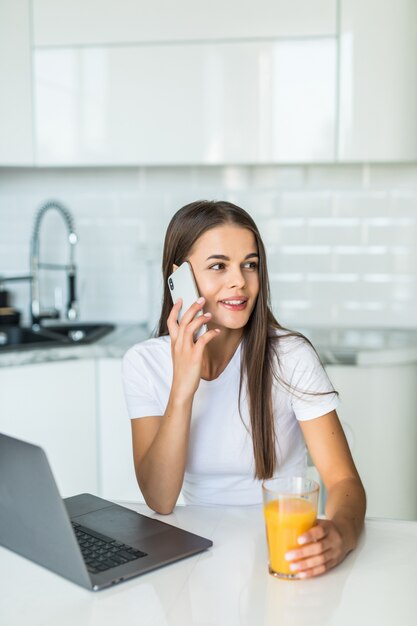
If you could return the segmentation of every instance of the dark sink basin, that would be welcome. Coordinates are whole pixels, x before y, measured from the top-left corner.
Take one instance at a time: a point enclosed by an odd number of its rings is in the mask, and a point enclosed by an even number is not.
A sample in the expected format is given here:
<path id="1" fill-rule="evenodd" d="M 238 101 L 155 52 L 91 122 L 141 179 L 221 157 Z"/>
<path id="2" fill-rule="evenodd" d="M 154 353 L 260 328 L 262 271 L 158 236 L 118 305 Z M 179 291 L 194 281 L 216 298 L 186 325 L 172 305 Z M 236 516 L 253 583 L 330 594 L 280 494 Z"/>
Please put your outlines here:
<path id="1" fill-rule="evenodd" d="M 44 333 L 56 335 L 72 344 L 79 343 L 92 343 L 103 337 L 114 329 L 114 325 L 106 323 L 70 323 L 66 324 L 48 324 L 47 326 L 41 327 L 41 332 Z"/>
<path id="2" fill-rule="evenodd" d="M 30 346 L 35 345 L 39 347 L 48 342 L 55 342 L 57 340 L 38 332 L 35 332 L 28 328 L 15 326 L 7 326 L 3 327 L 0 327 L 0 351 L 10 347 L 15 348 L 19 346 Z"/>
<path id="3" fill-rule="evenodd" d="M 71 323 L 67 324 L 56 324 L 38 327 L 36 330 L 32 328 L 12 326 L 8 326 L 0 327 L 0 353 L 5 351 L 67 346 L 92 343 L 103 337 L 114 329 L 114 325 L 106 323 L 101 324 L 97 323 Z"/>

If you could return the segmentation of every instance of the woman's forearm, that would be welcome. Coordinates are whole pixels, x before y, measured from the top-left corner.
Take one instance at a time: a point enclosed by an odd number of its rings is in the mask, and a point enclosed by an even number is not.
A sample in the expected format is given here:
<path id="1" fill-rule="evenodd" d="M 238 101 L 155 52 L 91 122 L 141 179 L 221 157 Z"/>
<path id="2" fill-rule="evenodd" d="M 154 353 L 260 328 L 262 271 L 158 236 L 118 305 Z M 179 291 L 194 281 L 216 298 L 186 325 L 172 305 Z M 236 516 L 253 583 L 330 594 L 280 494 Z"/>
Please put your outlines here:
<path id="1" fill-rule="evenodd" d="M 348 478 L 340 481 L 332 486 L 328 492 L 326 506 L 326 518 L 333 521 L 342 533 L 348 547 L 349 551 L 355 548 L 363 526 L 366 509 L 366 495 L 360 479 L 354 478 Z"/>
<path id="2" fill-rule="evenodd" d="M 161 419 L 161 424 L 155 437 L 149 449 L 136 470 L 137 480 L 148 506 L 159 513 L 168 514 L 172 512 L 181 490 L 184 476 L 188 447 L 191 413 L 193 398 L 183 400 L 172 392 L 164 415 Z"/>

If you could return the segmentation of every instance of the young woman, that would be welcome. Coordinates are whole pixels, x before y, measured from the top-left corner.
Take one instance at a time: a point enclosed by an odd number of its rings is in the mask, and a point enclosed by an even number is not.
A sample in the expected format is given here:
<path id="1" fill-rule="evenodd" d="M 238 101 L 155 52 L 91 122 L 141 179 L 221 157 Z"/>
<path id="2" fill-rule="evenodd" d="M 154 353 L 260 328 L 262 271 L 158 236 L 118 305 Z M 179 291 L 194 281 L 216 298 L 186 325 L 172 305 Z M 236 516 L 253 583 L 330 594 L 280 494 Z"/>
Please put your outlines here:
<path id="1" fill-rule="evenodd" d="M 167 229 L 163 257 L 164 296 L 157 337 L 136 345 L 126 353 L 123 364 L 123 381 L 132 430 L 134 460 L 137 480 L 147 504 L 157 512 L 165 514 L 172 512 L 181 490 L 187 503 L 208 505 L 257 504 L 262 502 L 261 481 L 272 476 L 304 475 L 306 470 L 306 444 L 327 490 L 326 518 L 303 535 L 304 545 L 287 556 L 300 577 L 319 575 L 336 565 L 356 546 L 365 515 L 365 493 L 336 413 L 337 396 L 310 342 L 301 335 L 282 328 L 271 312 L 265 249 L 255 222 L 244 210 L 228 202 L 199 201 L 185 206 L 174 215 Z M 181 299 L 173 305 L 166 280 L 185 260 L 191 265 L 201 297 L 185 313 L 178 324 Z M 194 334 L 205 322 L 209 329 L 194 342 Z M 194 317 L 199 310 L 204 310 L 204 316 Z"/>

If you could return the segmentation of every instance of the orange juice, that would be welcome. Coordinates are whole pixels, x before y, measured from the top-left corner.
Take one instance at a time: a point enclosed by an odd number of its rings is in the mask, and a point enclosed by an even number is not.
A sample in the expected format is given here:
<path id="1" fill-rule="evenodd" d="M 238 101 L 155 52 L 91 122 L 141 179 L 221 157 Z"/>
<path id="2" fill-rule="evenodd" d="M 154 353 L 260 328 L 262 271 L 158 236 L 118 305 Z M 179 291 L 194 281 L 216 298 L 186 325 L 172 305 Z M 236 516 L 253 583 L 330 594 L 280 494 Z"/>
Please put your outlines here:
<path id="1" fill-rule="evenodd" d="M 293 572 L 289 569 L 290 562 L 285 560 L 285 553 L 292 549 L 300 547 L 297 541 L 298 537 L 308 530 L 314 525 L 316 518 L 316 510 L 314 504 L 308 500 L 298 497 L 286 497 L 278 500 L 272 500 L 265 504 L 264 509 L 269 556 L 270 569 L 275 573 L 289 575 L 293 575 Z"/>

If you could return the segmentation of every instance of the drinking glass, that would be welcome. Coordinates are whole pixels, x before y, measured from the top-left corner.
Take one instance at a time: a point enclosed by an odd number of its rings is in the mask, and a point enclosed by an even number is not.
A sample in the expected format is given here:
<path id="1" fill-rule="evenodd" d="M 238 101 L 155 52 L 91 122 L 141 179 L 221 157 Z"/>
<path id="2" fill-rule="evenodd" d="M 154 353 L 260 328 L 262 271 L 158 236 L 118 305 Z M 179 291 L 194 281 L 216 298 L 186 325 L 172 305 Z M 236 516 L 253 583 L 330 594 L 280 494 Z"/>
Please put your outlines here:
<path id="1" fill-rule="evenodd" d="M 315 525 L 317 514 L 319 491 L 319 484 L 312 480 L 297 476 L 291 476 L 282 478 L 273 478 L 264 481 L 262 485 L 269 563 L 269 573 L 276 577 L 288 579 L 295 579 L 297 575 L 289 569 L 290 562 L 285 560 L 285 553 L 300 546 L 297 542 L 298 537 Z"/>

